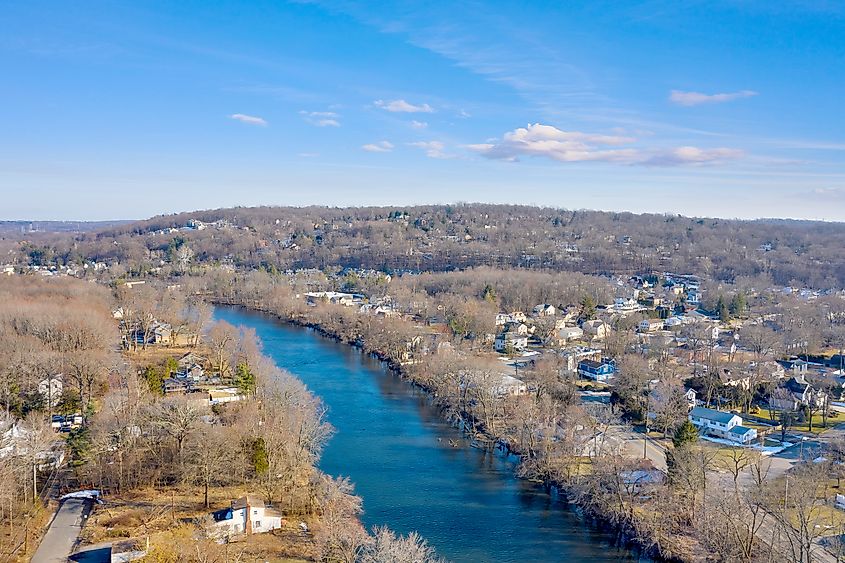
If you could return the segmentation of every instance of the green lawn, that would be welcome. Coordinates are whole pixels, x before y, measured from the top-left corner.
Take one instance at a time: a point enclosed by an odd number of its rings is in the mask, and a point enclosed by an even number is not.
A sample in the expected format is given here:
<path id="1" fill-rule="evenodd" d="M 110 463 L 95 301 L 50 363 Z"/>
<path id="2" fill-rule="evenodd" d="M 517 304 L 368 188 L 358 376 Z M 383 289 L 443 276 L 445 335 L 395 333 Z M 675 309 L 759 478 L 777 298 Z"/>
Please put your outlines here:
<path id="1" fill-rule="evenodd" d="M 833 427 L 843 421 L 839 417 L 828 416 L 827 425 L 823 425 L 823 416 L 819 413 L 815 413 L 812 418 L 812 433 L 817 434 L 821 433 Z M 790 426 L 788 430 L 803 432 L 809 432 L 809 421 L 804 421 Z M 770 411 L 764 408 L 759 408 L 755 416 L 771 420 Z M 779 421 L 779 412 L 774 413 L 774 419 L 776 423 Z"/>

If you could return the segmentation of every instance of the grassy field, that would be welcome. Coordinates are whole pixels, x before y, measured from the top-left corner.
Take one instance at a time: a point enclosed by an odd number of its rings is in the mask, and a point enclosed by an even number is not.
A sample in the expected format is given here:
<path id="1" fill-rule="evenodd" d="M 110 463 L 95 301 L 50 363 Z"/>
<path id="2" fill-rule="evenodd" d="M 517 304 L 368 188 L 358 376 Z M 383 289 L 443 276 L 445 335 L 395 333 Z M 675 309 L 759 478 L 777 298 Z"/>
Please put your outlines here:
<path id="1" fill-rule="evenodd" d="M 81 534 L 83 545 L 97 544 L 102 542 L 130 538 L 150 538 L 150 549 L 160 554 L 183 542 L 192 540 L 200 529 L 198 522 L 207 517 L 210 512 L 230 505 L 231 500 L 241 496 L 248 491 L 237 488 L 213 488 L 210 499 L 211 509 L 205 509 L 202 500 L 202 492 L 199 488 L 183 487 L 163 490 L 147 489 L 105 498 L 105 503 L 93 512 Z M 250 561 L 256 560 L 280 563 L 289 563 L 310 560 L 314 555 L 313 537 L 300 534 L 298 527 L 300 519 L 292 518 L 284 527 L 271 533 L 254 535 L 228 547 L 231 556 L 238 555 L 241 560 Z"/>
<path id="2" fill-rule="evenodd" d="M 823 425 L 823 417 L 817 412 L 812 418 L 812 434 L 818 434 L 833 427 L 842 422 L 841 417 L 828 416 L 827 425 Z M 789 430 L 803 432 L 810 432 L 809 421 L 805 421 L 790 426 Z M 760 407 L 756 415 L 762 418 L 771 419 L 771 414 L 769 410 Z M 775 420 L 778 420 L 778 413 L 774 413 Z"/>

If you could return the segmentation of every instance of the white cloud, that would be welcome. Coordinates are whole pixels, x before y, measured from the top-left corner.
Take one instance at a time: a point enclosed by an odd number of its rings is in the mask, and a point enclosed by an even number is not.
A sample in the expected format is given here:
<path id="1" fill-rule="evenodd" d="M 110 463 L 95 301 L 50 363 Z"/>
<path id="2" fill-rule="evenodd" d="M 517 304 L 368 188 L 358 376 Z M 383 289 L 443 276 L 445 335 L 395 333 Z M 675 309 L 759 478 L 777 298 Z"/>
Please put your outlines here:
<path id="1" fill-rule="evenodd" d="M 236 120 L 247 124 L 261 126 L 267 126 L 268 122 L 264 119 L 260 117 L 254 116 L 238 113 L 229 116 L 230 119 Z"/>
<path id="2" fill-rule="evenodd" d="M 415 120 L 412 120 L 410 123 L 411 127 L 415 129 L 424 129 L 428 127 L 428 123 Z"/>
<path id="3" fill-rule="evenodd" d="M 708 149 L 686 146 L 663 150 L 647 150 L 624 146 L 635 143 L 636 139 L 624 136 L 596 134 L 561 130 L 549 125 L 534 124 L 506 133 L 502 138 L 479 144 L 468 145 L 467 148 L 488 158 L 509 161 L 518 161 L 520 157 L 527 156 L 543 157 L 562 162 L 610 162 L 632 165 L 668 166 L 713 164 L 743 157 L 744 151 L 728 148 L 714 148 Z"/>
<path id="4" fill-rule="evenodd" d="M 387 111 L 397 113 L 433 113 L 434 109 L 429 105 L 425 103 L 418 105 L 412 104 L 402 99 L 385 102 L 382 100 L 375 100 L 374 105 Z"/>
<path id="5" fill-rule="evenodd" d="M 407 145 L 423 149 L 429 158 L 443 159 L 452 158 L 447 154 L 444 151 L 445 146 L 443 142 L 437 141 L 422 141 L 418 142 L 412 142 Z"/>
<path id="6" fill-rule="evenodd" d="M 337 113 L 328 111 L 307 111 L 303 110 L 298 113 L 303 117 L 303 119 L 307 122 L 318 127 L 340 127 L 339 116 Z"/>
<path id="7" fill-rule="evenodd" d="M 706 94 L 697 92 L 688 91 L 672 90 L 669 97 L 670 101 L 676 104 L 684 106 L 695 106 L 704 104 L 721 103 L 755 96 L 759 94 L 751 90 L 745 90 L 729 93 Z"/>
<path id="8" fill-rule="evenodd" d="M 563 162 L 598 161 L 630 162 L 636 159 L 637 152 L 632 149 L 610 149 L 601 147 L 613 147 L 632 143 L 635 139 L 619 136 L 613 136 L 564 131 L 551 126 L 538 123 L 506 133 L 501 140 L 490 143 L 469 145 L 468 148 L 488 158 L 512 161 L 518 160 L 520 156 L 540 156 Z"/>
<path id="9" fill-rule="evenodd" d="M 380 141 L 376 143 L 366 144 L 361 147 L 364 151 L 371 152 L 391 152 L 395 146 L 393 144 L 387 141 Z"/>

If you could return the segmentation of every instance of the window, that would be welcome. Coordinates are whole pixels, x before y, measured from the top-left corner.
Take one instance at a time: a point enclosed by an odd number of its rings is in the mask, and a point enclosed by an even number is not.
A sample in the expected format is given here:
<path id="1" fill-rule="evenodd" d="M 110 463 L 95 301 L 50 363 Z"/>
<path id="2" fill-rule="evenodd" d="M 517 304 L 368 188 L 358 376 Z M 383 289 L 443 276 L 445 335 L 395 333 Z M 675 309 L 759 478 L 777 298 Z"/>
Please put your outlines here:
<path id="1" fill-rule="evenodd" d="M 255 521 L 255 527 L 257 528 L 261 528 L 261 521 Z"/>
<path id="2" fill-rule="evenodd" d="M 253 511 L 253 515 L 258 515 L 258 510 L 256 509 L 254 510 Z"/>

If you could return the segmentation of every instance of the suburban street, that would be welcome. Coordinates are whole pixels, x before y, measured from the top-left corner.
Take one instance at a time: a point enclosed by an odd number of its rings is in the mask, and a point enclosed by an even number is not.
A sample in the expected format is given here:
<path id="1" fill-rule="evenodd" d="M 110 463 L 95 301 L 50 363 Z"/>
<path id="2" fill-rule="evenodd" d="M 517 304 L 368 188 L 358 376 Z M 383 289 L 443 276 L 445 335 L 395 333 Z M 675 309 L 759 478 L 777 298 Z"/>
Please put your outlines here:
<path id="1" fill-rule="evenodd" d="M 87 499 L 69 498 L 62 503 L 32 559 L 32 563 L 65 563 L 73 552 L 78 536 L 91 509 L 92 501 Z"/>

